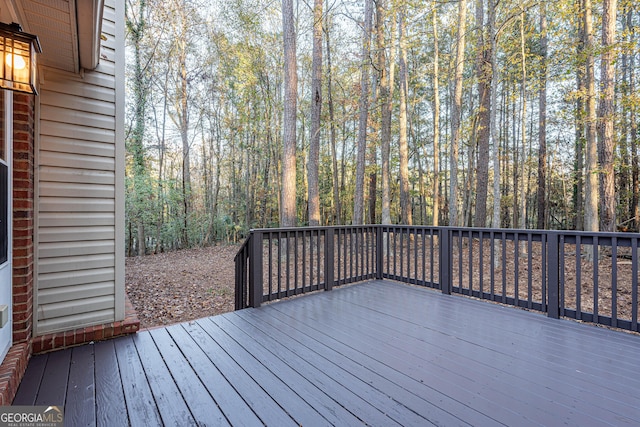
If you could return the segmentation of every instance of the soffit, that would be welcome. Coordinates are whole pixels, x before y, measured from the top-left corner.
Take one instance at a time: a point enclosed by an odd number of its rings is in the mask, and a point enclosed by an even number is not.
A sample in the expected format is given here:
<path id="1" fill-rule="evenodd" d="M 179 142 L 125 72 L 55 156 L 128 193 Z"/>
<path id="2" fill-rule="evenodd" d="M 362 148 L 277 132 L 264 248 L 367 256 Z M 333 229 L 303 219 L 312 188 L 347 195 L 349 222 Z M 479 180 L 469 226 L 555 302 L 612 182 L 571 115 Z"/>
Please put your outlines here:
<path id="1" fill-rule="evenodd" d="M 78 72 L 79 68 L 77 31 L 76 12 L 76 0 L 17 0 L 17 9 L 23 20 L 22 24 L 24 31 L 38 36 L 42 47 L 42 53 L 39 57 L 39 64 L 46 66 L 72 72 Z"/>

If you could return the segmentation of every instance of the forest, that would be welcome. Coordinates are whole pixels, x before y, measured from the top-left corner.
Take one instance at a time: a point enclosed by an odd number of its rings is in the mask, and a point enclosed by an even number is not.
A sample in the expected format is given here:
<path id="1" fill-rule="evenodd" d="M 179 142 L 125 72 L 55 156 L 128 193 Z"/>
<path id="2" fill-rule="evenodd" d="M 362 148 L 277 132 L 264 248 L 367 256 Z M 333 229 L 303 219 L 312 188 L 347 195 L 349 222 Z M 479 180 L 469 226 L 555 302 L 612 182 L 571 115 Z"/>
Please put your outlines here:
<path id="1" fill-rule="evenodd" d="M 637 231 L 640 223 L 639 135 L 640 5 L 634 0 L 287 0 L 126 0 L 126 238 L 128 255 L 140 255 L 243 239 L 251 228 L 376 223 L 534 229 L 571 229 L 593 231 Z"/>

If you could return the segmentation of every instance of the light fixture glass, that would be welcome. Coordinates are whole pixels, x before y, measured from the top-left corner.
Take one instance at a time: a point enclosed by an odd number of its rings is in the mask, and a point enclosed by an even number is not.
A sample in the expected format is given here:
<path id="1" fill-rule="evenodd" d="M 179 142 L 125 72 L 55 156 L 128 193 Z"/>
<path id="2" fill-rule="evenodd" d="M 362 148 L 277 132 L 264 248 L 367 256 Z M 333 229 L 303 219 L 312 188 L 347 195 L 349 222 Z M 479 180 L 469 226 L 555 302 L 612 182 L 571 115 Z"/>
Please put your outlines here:
<path id="1" fill-rule="evenodd" d="M 5 60 L 1 62 L 0 73 L 0 87 L 11 90 L 28 93 L 37 94 L 36 83 L 36 55 L 42 51 L 37 36 L 22 32 L 20 25 L 15 23 L 9 24 L 0 23 L 0 53 Z"/>

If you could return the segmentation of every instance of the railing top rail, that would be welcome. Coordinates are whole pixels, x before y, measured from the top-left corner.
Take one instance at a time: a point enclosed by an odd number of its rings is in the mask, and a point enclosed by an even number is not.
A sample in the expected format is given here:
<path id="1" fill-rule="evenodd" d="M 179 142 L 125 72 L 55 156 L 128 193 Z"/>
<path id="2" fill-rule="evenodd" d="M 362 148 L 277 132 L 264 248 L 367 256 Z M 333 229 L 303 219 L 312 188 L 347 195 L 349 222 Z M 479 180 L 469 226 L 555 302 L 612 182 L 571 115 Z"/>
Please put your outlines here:
<path id="1" fill-rule="evenodd" d="M 341 229 L 364 228 L 376 228 L 382 226 L 379 224 L 365 224 L 363 225 L 351 225 L 329 226 L 308 226 L 286 227 L 263 228 L 251 229 L 250 230 L 251 233 L 259 232 L 263 233 L 286 232 L 307 231 L 335 229 Z"/>
<path id="2" fill-rule="evenodd" d="M 466 227 L 442 226 L 418 225 L 388 224 L 363 224 L 361 225 L 318 226 L 280 227 L 251 229 L 250 232 L 260 232 L 264 233 L 285 232 L 335 229 L 370 228 L 400 228 L 423 229 L 460 230 L 488 233 L 492 232 L 497 233 L 545 234 L 555 233 L 559 234 L 577 236 L 590 236 L 628 238 L 640 238 L 640 233 L 632 232 L 601 232 L 569 230 L 518 229 L 514 228 Z"/>

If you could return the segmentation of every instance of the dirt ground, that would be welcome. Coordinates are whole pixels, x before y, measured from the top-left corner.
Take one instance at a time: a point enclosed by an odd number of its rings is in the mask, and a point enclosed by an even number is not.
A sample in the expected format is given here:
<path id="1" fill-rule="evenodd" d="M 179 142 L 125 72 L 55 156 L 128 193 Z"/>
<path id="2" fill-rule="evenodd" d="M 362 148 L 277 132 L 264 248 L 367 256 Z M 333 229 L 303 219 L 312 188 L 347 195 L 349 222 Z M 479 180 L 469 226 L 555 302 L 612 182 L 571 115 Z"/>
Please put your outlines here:
<path id="1" fill-rule="evenodd" d="M 137 312 L 142 328 L 146 328 L 182 322 L 232 311 L 234 307 L 234 257 L 239 247 L 238 245 L 223 245 L 214 247 L 190 249 L 142 257 L 126 258 L 126 291 Z"/>

